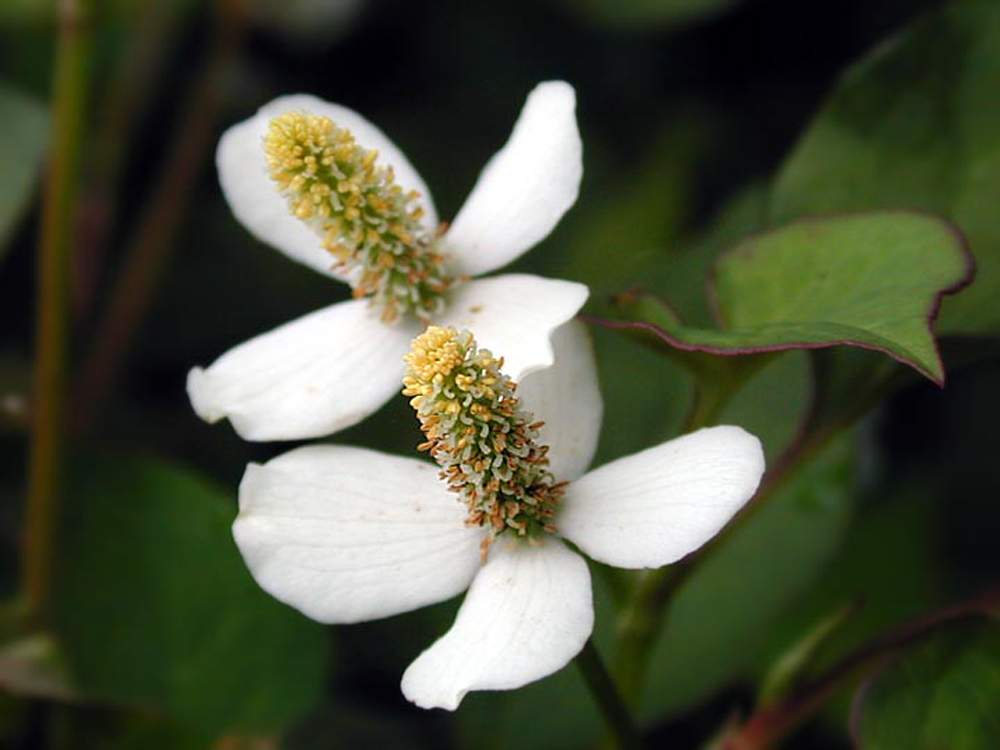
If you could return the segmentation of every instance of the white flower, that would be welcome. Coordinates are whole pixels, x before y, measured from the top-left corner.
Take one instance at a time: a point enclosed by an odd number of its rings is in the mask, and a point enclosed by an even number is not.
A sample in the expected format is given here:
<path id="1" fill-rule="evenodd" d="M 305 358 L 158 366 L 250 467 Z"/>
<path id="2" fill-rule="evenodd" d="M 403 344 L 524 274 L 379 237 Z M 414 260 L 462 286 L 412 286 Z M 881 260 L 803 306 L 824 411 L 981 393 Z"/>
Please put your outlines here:
<path id="1" fill-rule="evenodd" d="M 555 365 L 528 375 L 517 387 L 513 408 L 506 408 L 515 390 L 492 367 L 500 362 L 482 350 L 473 359 L 460 334 L 457 353 L 433 342 L 415 342 L 407 384 L 429 439 L 425 447 L 436 457 L 456 490 L 469 489 L 457 498 L 430 463 L 353 447 L 316 445 L 295 449 L 262 465 L 250 464 L 241 483 L 234 537 L 253 576 L 266 591 L 321 623 L 349 623 L 385 617 L 447 599 L 469 589 L 452 628 L 413 662 L 402 677 L 402 693 L 418 706 L 455 709 L 468 691 L 514 689 L 558 670 L 577 654 L 592 632 L 594 615 L 588 565 L 562 538 L 594 559 L 621 568 L 657 568 L 682 558 L 712 537 L 755 492 L 765 465 L 759 440 L 738 427 L 722 426 L 700 430 L 586 472 L 596 447 L 603 408 L 590 347 L 583 324 L 571 320 L 554 334 Z M 538 453 L 520 440 L 536 434 L 549 448 L 549 465 L 533 473 L 508 455 L 492 463 L 514 484 L 523 468 L 532 484 L 516 503 L 509 494 L 498 502 L 479 458 L 492 456 L 499 433 L 512 437 L 517 456 L 531 465 Z M 554 516 L 544 512 L 553 495 L 560 495 Z M 464 369 L 448 376 L 465 352 Z M 437 429 L 451 414 L 454 426 Z M 485 541 L 489 557 L 481 561 Z"/>
<path id="2" fill-rule="evenodd" d="M 445 234 L 438 235 L 438 220 L 428 189 L 405 157 L 379 129 L 351 110 L 307 95 L 284 96 L 262 107 L 255 116 L 227 130 L 220 142 L 216 158 L 222 188 L 236 217 L 259 239 L 327 276 L 352 283 L 356 293 L 382 294 L 392 307 L 383 310 L 383 318 L 399 318 L 391 325 L 382 321 L 366 299 L 341 302 L 299 318 L 232 349 L 208 367 L 191 369 L 187 389 L 196 413 L 210 423 L 227 417 L 237 432 L 247 440 L 302 439 L 330 434 L 360 422 L 396 393 L 403 369 L 402 356 L 425 322 L 471 329 L 483 344 L 506 354 L 508 373 L 519 379 L 552 363 L 551 333 L 577 313 L 589 294 L 585 285 L 518 273 L 471 280 L 507 264 L 545 237 L 576 200 L 582 172 L 582 148 L 575 118 L 575 92 L 566 82 L 545 82 L 533 89 L 506 145 L 487 164 L 465 204 Z M 344 222 L 314 208 L 315 188 L 281 172 L 289 143 L 280 143 L 265 154 L 275 123 L 290 116 L 294 121 L 277 135 L 312 134 L 309 127 L 336 126 L 319 135 L 352 138 L 361 161 L 371 149 L 378 153 L 371 171 L 365 187 L 390 200 L 398 200 L 397 223 L 381 227 L 395 243 L 401 235 L 416 253 L 428 253 L 430 300 L 405 283 L 360 278 L 363 270 L 336 261 L 347 253 L 331 226 L 345 233 Z M 415 305 L 424 322 L 395 304 Z M 336 202 L 336 186 L 325 197 Z"/>

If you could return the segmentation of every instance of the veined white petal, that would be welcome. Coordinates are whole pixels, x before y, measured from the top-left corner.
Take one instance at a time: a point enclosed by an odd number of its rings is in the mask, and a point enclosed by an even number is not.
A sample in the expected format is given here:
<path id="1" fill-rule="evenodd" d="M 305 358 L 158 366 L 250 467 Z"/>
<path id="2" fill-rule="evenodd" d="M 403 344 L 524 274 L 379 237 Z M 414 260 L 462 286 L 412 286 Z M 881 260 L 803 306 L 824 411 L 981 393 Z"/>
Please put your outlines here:
<path id="1" fill-rule="evenodd" d="M 263 465 L 249 464 L 239 489 L 240 512 L 233 526 L 234 538 L 253 576 L 264 590 L 319 622 L 350 623 L 389 616 L 450 598 L 464 590 L 480 567 L 479 546 L 483 531 L 464 526 L 465 508 L 437 477 L 437 468 L 425 462 L 352 447 L 316 445 L 295 449 Z"/>
<path id="2" fill-rule="evenodd" d="M 546 237 L 576 200 L 582 175 L 582 145 L 575 117 L 576 96 L 573 87 L 562 81 L 540 83 L 530 94 L 506 145 L 491 158 L 444 238 L 444 246 L 451 256 L 458 274 L 479 275 L 504 266 Z"/>
<path id="3" fill-rule="evenodd" d="M 603 403 L 597 377 L 597 370 L 590 338 L 584 324 L 577 320 L 572 320 L 559 327 L 552 336 L 554 362 L 550 367 L 530 373 L 518 385 L 517 393 L 524 407 L 533 413 L 534 417 L 545 422 L 540 431 L 540 442 L 549 446 L 550 468 L 558 482 L 575 480 L 587 470 L 597 448 L 603 411 Z"/>
<path id="4" fill-rule="evenodd" d="M 353 110 L 309 95 L 298 94 L 279 97 L 260 108 L 254 116 L 231 127 L 224 133 L 217 147 L 216 162 L 222 190 L 235 216 L 254 236 L 284 253 L 294 260 L 332 277 L 344 278 L 333 271 L 334 259 L 322 246 L 319 237 L 305 224 L 290 213 L 286 199 L 279 194 L 268 174 L 262 142 L 271 118 L 289 111 L 299 111 L 328 117 L 339 126 L 350 130 L 359 144 L 365 148 L 379 150 L 378 163 L 393 166 L 397 183 L 406 190 L 418 190 L 425 213 L 422 222 L 431 232 L 436 229 L 438 220 L 430 193 L 420 176 L 403 154 L 381 130 Z"/>
<path id="5" fill-rule="evenodd" d="M 380 322 L 365 300 L 351 300 L 316 311 L 249 340 L 227 352 L 206 369 L 193 368 L 188 375 L 187 390 L 194 409 L 201 418 L 211 423 L 227 417 L 239 435 L 248 440 L 283 440 L 319 437 L 352 426 L 375 411 L 399 390 L 404 367 L 402 359 L 419 327 L 414 322 L 402 321 L 392 326 Z"/>
<path id="6" fill-rule="evenodd" d="M 504 372 L 517 382 L 529 373 L 553 364 L 553 352 L 550 337 L 555 330 L 573 317 L 584 304 L 590 292 L 584 284 L 523 274 L 506 274 L 463 283 L 450 293 L 446 310 L 434 323 L 438 325 L 470 330 L 480 346 L 505 359 Z"/>
<path id="7" fill-rule="evenodd" d="M 536 546 L 501 538 L 490 550 L 489 559 L 475 577 L 451 629 L 411 664 L 402 677 L 402 690 L 407 699 L 421 707 L 455 709 L 469 690 L 512 690 L 562 669 L 581 649 L 592 632 L 594 617 L 590 577 L 585 561 L 553 537 Z"/>
<path id="8" fill-rule="evenodd" d="M 702 429 L 600 467 L 570 485 L 555 523 L 561 534 L 594 559 L 622 568 L 655 568 L 674 562 L 696 549 L 714 536 L 755 493 L 765 467 L 760 440 L 738 427 L 722 426 Z"/>

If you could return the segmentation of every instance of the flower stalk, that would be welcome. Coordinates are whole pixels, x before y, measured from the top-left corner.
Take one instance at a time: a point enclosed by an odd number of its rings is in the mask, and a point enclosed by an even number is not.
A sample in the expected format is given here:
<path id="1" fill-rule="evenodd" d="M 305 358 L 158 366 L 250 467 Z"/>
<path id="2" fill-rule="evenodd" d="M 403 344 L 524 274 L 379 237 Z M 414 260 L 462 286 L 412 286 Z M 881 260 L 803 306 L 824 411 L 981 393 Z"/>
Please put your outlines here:
<path id="1" fill-rule="evenodd" d="M 631 714 L 591 639 L 588 639 L 575 661 L 591 693 L 601 712 L 616 746 L 624 750 L 637 750 L 642 747 L 641 739 Z"/>
<path id="2" fill-rule="evenodd" d="M 86 0 L 62 0 L 58 8 L 58 30 L 52 100 L 53 129 L 50 160 L 44 191 L 38 252 L 38 287 L 31 439 L 22 570 L 22 585 L 30 618 L 44 621 L 49 598 L 62 458 L 67 349 L 69 268 L 72 253 L 78 170 L 87 88 L 90 44 Z"/>

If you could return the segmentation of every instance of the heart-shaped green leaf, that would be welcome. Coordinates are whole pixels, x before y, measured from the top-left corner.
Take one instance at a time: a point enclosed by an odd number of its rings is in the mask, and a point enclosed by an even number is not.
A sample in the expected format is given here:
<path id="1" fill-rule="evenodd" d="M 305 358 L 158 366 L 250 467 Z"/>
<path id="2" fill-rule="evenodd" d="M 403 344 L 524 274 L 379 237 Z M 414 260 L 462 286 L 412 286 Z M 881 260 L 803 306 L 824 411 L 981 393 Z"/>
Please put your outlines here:
<path id="1" fill-rule="evenodd" d="M 713 278 L 713 296 L 722 326 L 719 330 L 683 326 L 661 305 L 643 294 L 624 295 L 623 308 L 634 322 L 609 325 L 639 330 L 675 349 L 724 355 L 755 354 L 793 349 L 814 349 L 845 345 L 880 351 L 908 365 L 940 384 L 945 374 L 931 329 L 942 295 L 959 290 L 971 280 L 972 265 L 961 234 L 950 223 L 926 214 L 903 211 L 883 211 L 870 213 L 806 219 L 746 239 L 718 260 Z"/>

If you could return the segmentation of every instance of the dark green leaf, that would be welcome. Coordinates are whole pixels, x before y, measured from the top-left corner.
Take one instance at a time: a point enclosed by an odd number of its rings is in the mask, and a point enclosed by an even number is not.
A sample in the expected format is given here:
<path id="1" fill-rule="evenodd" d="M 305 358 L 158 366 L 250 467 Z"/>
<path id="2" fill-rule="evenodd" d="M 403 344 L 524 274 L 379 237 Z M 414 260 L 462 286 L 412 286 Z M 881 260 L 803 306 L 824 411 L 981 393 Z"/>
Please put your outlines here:
<path id="1" fill-rule="evenodd" d="M 978 265 L 977 281 L 967 292 L 945 302 L 939 328 L 942 333 L 985 333 L 1000 330 L 1000 228 L 996 207 L 1000 184 L 1000 76 L 1000 5 L 992 0 L 967 0 L 948 4 L 940 11 L 922 19 L 888 44 L 884 44 L 848 71 L 780 172 L 773 192 L 772 221 L 781 222 L 809 213 L 907 207 L 934 211 L 950 218 L 966 232 Z"/>
<path id="2" fill-rule="evenodd" d="M 913 647 L 872 681 L 860 695 L 859 715 L 856 729 L 861 745 L 866 750 L 943 750 L 994 750 L 1000 746 L 1000 626 L 995 621 L 965 623 L 950 628 Z"/>
<path id="3" fill-rule="evenodd" d="M 229 533 L 234 509 L 227 495 L 192 473 L 159 462 L 132 458 L 108 458 L 76 465 L 67 486 L 71 487 L 61 528 L 57 627 L 72 671 L 82 693 L 93 698 L 152 707 L 166 712 L 182 724 L 211 732 L 234 729 L 257 731 L 273 730 L 300 716 L 318 698 L 327 662 L 326 630 L 264 594 L 249 576 Z"/>

